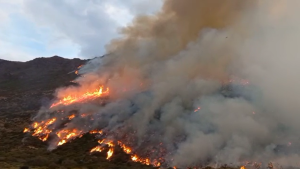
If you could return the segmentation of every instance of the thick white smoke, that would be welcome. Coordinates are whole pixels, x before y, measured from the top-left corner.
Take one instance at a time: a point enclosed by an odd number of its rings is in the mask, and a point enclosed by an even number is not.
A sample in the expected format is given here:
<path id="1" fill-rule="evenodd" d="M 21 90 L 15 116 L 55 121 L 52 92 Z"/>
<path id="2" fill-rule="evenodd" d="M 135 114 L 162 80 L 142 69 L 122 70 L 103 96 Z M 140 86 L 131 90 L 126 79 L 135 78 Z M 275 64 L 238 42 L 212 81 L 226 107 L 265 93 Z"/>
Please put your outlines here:
<path id="1" fill-rule="evenodd" d="M 296 0 L 189 0 L 166 0 L 163 8 L 156 16 L 138 16 L 131 26 L 123 29 L 124 37 L 113 41 L 107 47 L 108 55 L 98 60 L 93 60 L 82 68 L 83 77 L 76 80 L 82 86 L 58 90 L 57 98 L 61 98 L 67 93 L 77 92 L 102 85 L 111 88 L 108 103 L 104 106 L 94 102 L 64 107 L 65 112 L 70 115 L 71 110 L 76 110 L 81 114 L 89 114 L 89 118 L 77 117 L 71 120 L 63 129 L 69 129 L 76 128 L 84 132 L 94 129 L 100 129 L 106 131 L 111 139 L 124 142 L 140 155 L 152 159 L 163 158 L 162 163 L 168 166 L 175 166 L 182 167 L 203 165 L 216 163 L 221 164 L 238 164 L 245 161 L 267 162 L 271 161 L 284 166 L 300 167 L 299 137 L 297 132 L 300 130 L 298 101 L 300 81 L 299 76 L 300 70 L 299 66 L 300 22 L 299 15 L 300 3 Z M 47 117 L 43 107 L 36 119 L 43 119 Z M 58 122 L 53 128 L 57 130 L 62 125 Z M 53 140 L 51 146 L 57 146 L 57 140 Z M 231 82 L 237 77 L 238 84 Z M 250 83 L 244 81 L 240 79 L 247 79 Z"/>

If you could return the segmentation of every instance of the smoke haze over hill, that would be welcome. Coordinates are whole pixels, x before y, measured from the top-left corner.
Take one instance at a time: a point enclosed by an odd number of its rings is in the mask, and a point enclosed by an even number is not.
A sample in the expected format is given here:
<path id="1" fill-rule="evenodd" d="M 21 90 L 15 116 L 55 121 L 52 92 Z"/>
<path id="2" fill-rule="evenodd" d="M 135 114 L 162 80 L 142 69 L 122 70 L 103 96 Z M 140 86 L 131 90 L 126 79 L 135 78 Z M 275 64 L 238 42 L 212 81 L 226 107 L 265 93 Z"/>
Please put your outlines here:
<path id="1" fill-rule="evenodd" d="M 82 93 L 89 89 L 94 89 L 102 85 L 109 88 L 109 102 L 104 106 L 92 102 L 51 108 L 42 108 L 35 120 L 39 121 L 49 119 L 49 112 L 63 108 L 66 114 L 53 115 L 59 119 L 63 116 L 67 117 L 72 114 L 74 109 L 80 114 L 71 120 L 61 129 L 62 122 L 58 120 L 50 130 L 58 132 L 75 129 L 84 133 L 95 129 L 102 130 L 106 133 L 105 137 L 115 141 L 120 141 L 132 148 L 133 152 L 142 157 L 170 166 L 184 167 L 215 163 L 222 164 L 238 164 L 248 161 L 267 162 L 272 161 L 281 165 L 299 167 L 299 124 L 298 101 L 300 81 L 298 77 L 299 70 L 298 61 L 300 33 L 300 21 L 297 17 L 299 13 L 300 2 L 296 1 L 270 0 L 263 1 L 257 0 L 201 0 L 191 0 L 187 1 L 177 0 L 166 0 L 161 11 L 154 16 L 137 16 L 131 25 L 123 29 L 123 37 L 112 41 L 107 47 L 109 55 L 98 60 L 92 60 L 80 70 L 85 70 L 82 77 L 76 80 L 81 86 L 57 89 L 57 100 L 74 93 Z M 240 96 L 228 97 L 219 92 L 223 87 L 228 85 Z M 50 139 L 50 149 L 55 148 L 60 139 Z M 88 117 L 80 116 L 88 112 Z"/>

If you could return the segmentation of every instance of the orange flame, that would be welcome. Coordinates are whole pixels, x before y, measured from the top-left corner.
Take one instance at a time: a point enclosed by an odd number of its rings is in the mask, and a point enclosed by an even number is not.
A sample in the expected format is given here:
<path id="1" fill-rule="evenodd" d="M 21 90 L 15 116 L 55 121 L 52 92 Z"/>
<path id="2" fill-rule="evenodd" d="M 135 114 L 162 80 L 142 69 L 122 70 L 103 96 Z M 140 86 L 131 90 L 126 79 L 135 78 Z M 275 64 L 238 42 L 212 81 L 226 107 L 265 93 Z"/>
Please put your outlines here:
<path id="1" fill-rule="evenodd" d="M 118 143 L 119 145 L 123 150 L 126 154 L 129 154 L 133 151 L 131 149 L 124 144 L 119 141 Z"/>
<path id="2" fill-rule="evenodd" d="M 114 149 L 112 148 L 111 147 L 107 153 L 107 158 L 105 159 L 110 159 L 112 157 Z"/>
<path id="3" fill-rule="evenodd" d="M 246 167 L 245 166 L 241 166 L 240 169 L 246 169 Z"/>
<path id="4" fill-rule="evenodd" d="M 56 133 L 57 137 L 61 139 L 60 140 L 57 145 L 60 146 L 66 143 L 70 140 L 77 137 L 81 137 L 83 133 L 83 132 L 76 129 L 71 130 L 65 129 L 66 130 L 62 130 Z"/>
<path id="5" fill-rule="evenodd" d="M 75 103 L 82 102 L 82 101 L 94 99 L 105 95 L 109 94 L 109 88 L 108 88 L 104 91 L 103 92 L 103 87 L 99 87 L 101 88 L 93 92 L 87 92 L 80 96 L 74 95 L 75 96 L 70 95 L 65 97 L 57 102 L 52 104 L 50 107 L 51 108 L 55 107 L 59 105 L 69 105 Z"/>
<path id="6" fill-rule="evenodd" d="M 93 134 L 101 134 L 104 133 L 100 130 L 101 131 L 96 130 L 93 130 L 88 133 Z"/>
<path id="7" fill-rule="evenodd" d="M 66 143 L 66 140 L 61 140 L 58 144 L 58 146 L 60 146 Z"/>
<path id="8" fill-rule="evenodd" d="M 100 88 L 93 92 L 87 92 L 81 95 L 67 95 L 60 100 L 52 104 L 50 108 L 60 105 L 64 105 L 64 106 L 80 102 L 84 102 L 90 100 L 95 99 L 99 97 L 105 96 L 109 94 L 109 88 L 107 88 L 104 91 L 102 86 Z M 33 136 L 37 136 L 41 141 L 47 141 L 51 132 L 52 134 L 52 129 L 51 125 L 55 123 L 58 120 L 55 118 L 51 118 L 51 119 L 39 122 L 33 122 L 29 128 L 25 128 L 23 132 L 28 132 L 33 131 Z M 78 137 L 82 137 L 85 132 L 81 131 L 77 129 L 61 129 L 55 133 L 58 138 L 57 144 L 55 145 L 60 146 L 65 144 L 71 140 Z M 141 163 L 147 165 L 152 165 L 158 168 L 161 164 L 157 160 L 153 160 L 147 157 L 142 158 L 137 155 L 133 151 L 129 146 L 124 144 L 120 141 L 116 142 L 122 149 L 126 154 L 130 154 L 132 161 Z M 115 142 L 111 140 L 107 139 L 98 140 L 99 145 L 90 150 L 90 153 L 95 152 L 101 152 L 105 149 L 103 145 L 108 145 L 107 158 L 105 159 L 111 159 L 114 153 Z M 82 114 L 80 115 L 72 114 L 62 118 L 62 120 L 68 119 L 71 120 L 75 118 L 83 118 L 89 115 L 87 114 Z M 103 134 L 103 130 L 93 130 L 88 132 L 91 134 Z M 199 108 L 195 110 L 200 110 L 200 106 Z M 64 111 L 58 111 L 59 113 Z"/>
<path id="9" fill-rule="evenodd" d="M 97 146 L 90 150 L 91 154 L 93 152 L 102 152 L 103 150 L 104 149 L 100 146 Z"/>
<path id="10" fill-rule="evenodd" d="M 23 133 L 31 132 L 30 131 L 30 129 L 29 128 L 25 128 L 23 131 Z"/>
<path id="11" fill-rule="evenodd" d="M 67 118 L 70 120 L 71 120 L 76 117 L 75 116 L 74 114 L 72 115 L 71 115 Z"/>

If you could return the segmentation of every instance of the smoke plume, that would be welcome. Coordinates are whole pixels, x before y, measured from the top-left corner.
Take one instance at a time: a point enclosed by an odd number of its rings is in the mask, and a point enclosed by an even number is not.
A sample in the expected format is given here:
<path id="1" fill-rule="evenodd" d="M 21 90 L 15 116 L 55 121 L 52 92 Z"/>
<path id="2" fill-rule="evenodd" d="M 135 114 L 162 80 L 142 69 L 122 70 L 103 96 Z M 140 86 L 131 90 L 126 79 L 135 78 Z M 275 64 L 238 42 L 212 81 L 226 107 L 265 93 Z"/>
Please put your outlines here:
<path id="1" fill-rule="evenodd" d="M 77 115 L 62 127 L 63 120 L 56 120 L 51 127 L 52 132 L 78 130 L 77 136 L 92 130 L 102 130 L 110 140 L 119 141 L 131 148 L 133 152 L 141 157 L 159 161 L 161 165 L 182 167 L 197 166 L 212 164 L 242 164 L 246 161 L 257 162 L 272 162 L 284 166 L 300 167 L 299 136 L 300 125 L 299 100 L 300 73 L 299 62 L 300 27 L 299 12 L 300 3 L 296 0 L 174 0 L 165 0 L 163 7 L 156 15 L 146 16 L 137 16 L 129 26 L 122 29 L 122 38 L 116 39 L 107 45 L 107 56 L 92 60 L 79 70 L 82 76 L 75 80 L 80 86 L 57 89 L 56 96 L 58 100 L 71 94 L 79 95 L 90 89 L 96 89 L 102 85 L 109 88 L 109 96 L 102 101 L 91 101 L 65 106 L 43 107 L 34 120 L 41 121 L 54 117 L 58 119 L 72 115 L 76 109 Z M 50 149 L 56 148 L 59 139 L 49 137 Z M 64 109 L 64 113 L 49 113 L 59 109 Z"/>

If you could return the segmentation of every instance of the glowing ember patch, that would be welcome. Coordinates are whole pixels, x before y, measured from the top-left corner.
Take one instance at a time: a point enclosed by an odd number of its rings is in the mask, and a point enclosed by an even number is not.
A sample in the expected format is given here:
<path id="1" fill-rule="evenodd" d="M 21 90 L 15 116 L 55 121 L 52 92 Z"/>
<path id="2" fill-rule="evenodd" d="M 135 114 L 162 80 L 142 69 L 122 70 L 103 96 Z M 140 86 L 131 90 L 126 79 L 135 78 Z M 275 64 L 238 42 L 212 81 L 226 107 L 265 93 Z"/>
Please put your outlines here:
<path id="1" fill-rule="evenodd" d="M 112 148 L 111 147 L 107 153 L 107 158 L 105 159 L 110 159 L 111 158 L 113 154 L 113 150 L 115 149 Z"/>
<path id="2" fill-rule="evenodd" d="M 40 140 L 45 141 L 43 142 L 47 141 L 47 140 L 49 136 L 48 133 L 46 136 L 42 137 L 40 137 Z"/>
<path id="3" fill-rule="evenodd" d="M 100 87 L 100 89 L 95 91 L 96 92 L 87 92 L 80 96 L 74 95 L 73 96 L 71 95 L 65 97 L 57 102 L 52 104 L 50 107 L 51 108 L 55 107 L 59 105 L 68 105 L 76 103 L 85 101 L 86 100 L 91 100 L 109 94 L 109 88 L 108 88 L 104 91 L 103 92 L 103 87 Z"/>
<path id="4" fill-rule="evenodd" d="M 82 114 L 79 116 L 84 117 L 88 116 L 86 115 L 88 114 Z"/>
<path id="5" fill-rule="evenodd" d="M 75 116 L 74 114 L 72 115 L 71 115 L 67 118 L 70 120 L 71 120 L 76 117 Z"/>
<path id="6" fill-rule="evenodd" d="M 198 108 L 194 110 L 194 112 L 198 112 L 201 108 L 202 107 L 198 107 Z"/>
<path id="7" fill-rule="evenodd" d="M 101 134 L 104 133 L 100 130 L 101 131 L 95 130 L 88 132 L 91 134 Z"/>

